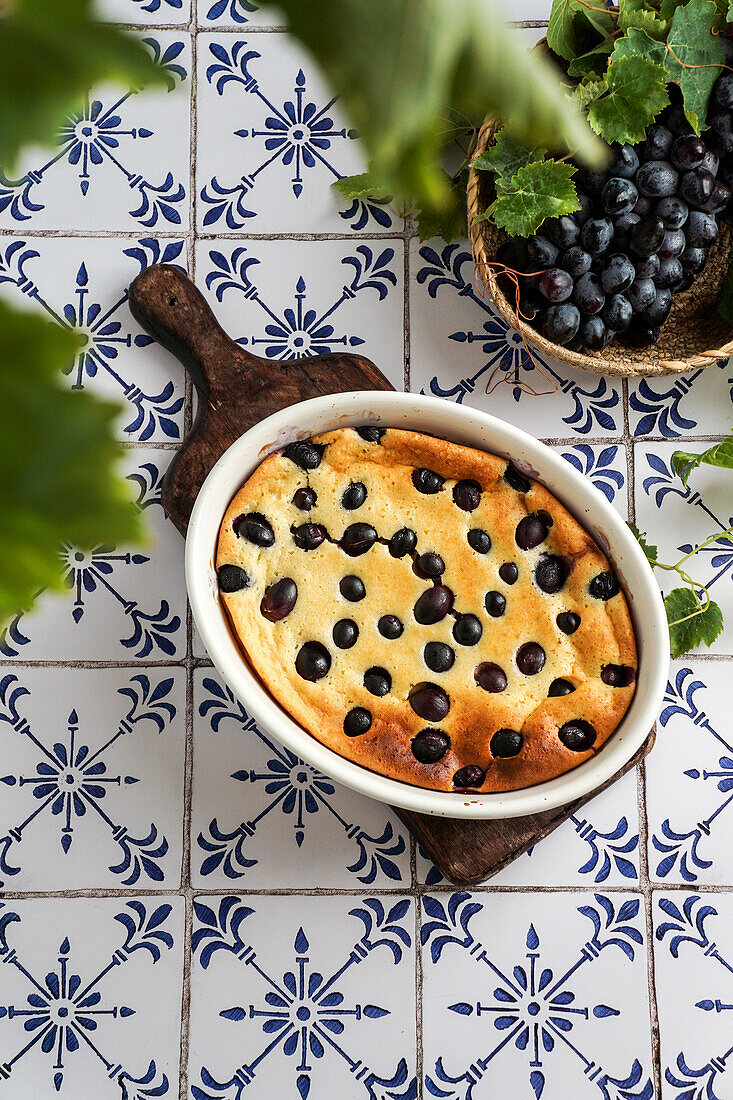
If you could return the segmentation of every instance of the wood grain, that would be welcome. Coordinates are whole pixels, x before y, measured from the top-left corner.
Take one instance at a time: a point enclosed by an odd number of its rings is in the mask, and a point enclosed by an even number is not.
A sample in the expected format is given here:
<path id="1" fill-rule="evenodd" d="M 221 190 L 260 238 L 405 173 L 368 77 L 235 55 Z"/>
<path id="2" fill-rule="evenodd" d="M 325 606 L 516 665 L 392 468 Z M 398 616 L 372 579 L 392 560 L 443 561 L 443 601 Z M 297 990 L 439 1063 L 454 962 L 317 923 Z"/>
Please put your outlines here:
<path id="1" fill-rule="evenodd" d="M 388 390 L 394 388 L 377 367 L 366 358 L 352 354 L 330 354 L 288 361 L 270 360 L 253 355 L 233 341 L 223 330 L 201 293 L 180 269 L 166 265 L 153 265 L 137 276 L 129 288 L 130 309 L 140 325 L 186 367 L 197 389 L 198 407 L 195 422 L 165 474 L 162 504 L 173 523 L 185 536 L 192 507 L 203 481 L 222 453 L 245 431 L 274 412 L 311 397 L 358 390 Z M 560 808 L 527 817 L 493 821 L 464 821 L 395 810 L 446 879 L 458 885 L 475 885 L 486 880 L 548 834 L 602 790 L 639 763 L 654 744 L 653 730 L 642 748 L 616 776 L 588 796 Z"/>

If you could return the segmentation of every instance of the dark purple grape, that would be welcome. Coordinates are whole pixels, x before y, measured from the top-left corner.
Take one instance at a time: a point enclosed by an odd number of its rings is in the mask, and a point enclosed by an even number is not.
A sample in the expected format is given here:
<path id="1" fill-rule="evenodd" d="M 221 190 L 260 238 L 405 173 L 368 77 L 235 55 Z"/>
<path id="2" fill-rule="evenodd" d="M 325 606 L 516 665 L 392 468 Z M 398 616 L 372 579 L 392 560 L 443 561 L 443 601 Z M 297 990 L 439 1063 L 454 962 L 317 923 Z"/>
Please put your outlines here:
<path id="1" fill-rule="evenodd" d="M 627 297 L 622 294 L 613 294 L 607 300 L 602 313 L 603 320 L 607 327 L 617 333 L 625 330 L 629 325 L 633 317 L 633 309 Z"/>
<path id="2" fill-rule="evenodd" d="M 677 289 L 678 294 L 682 293 L 690 289 L 694 283 L 694 275 L 685 273 L 684 281 Z"/>
<path id="3" fill-rule="evenodd" d="M 681 196 L 691 205 L 697 207 L 702 207 L 709 201 L 713 193 L 715 182 L 715 178 L 710 172 L 703 168 L 698 168 L 684 174 L 681 178 L 680 191 Z"/>
<path id="4" fill-rule="evenodd" d="M 656 295 L 656 288 L 654 282 L 649 278 L 637 278 L 625 294 L 634 312 L 639 312 L 647 308 L 654 302 Z"/>
<path id="5" fill-rule="evenodd" d="M 485 771 L 479 765 L 471 764 L 463 767 L 456 772 L 453 777 L 453 783 L 456 788 L 463 789 L 475 789 L 482 786 L 486 778 Z"/>
<path id="6" fill-rule="evenodd" d="M 425 663 L 430 670 L 436 673 L 440 673 L 448 671 L 453 665 L 455 660 L 455 654 L 452 648 L 445 643 L 433 641 L 426 644 L 423 651 L 423 656 Z"/>
<path id="7" fill-rule="evenodd" d="M 584 249 L 592 255 L 596 255 L 606 250 L 609 246 L 613 237 L 613 223 L 607 218 L 590 218 L 583 226 L 581 232 L 581 241 Z"/>
<path id="8" fill-rule="evenodd" d="M 605 323 L 600 315 L 595 315 L 584 320 L 580 327 L 579 334 L 580 343 L 591 350 L 601 350 L 609 344 L 615 334 L 610 330 L 607 329 Z"/>
<path id="9" fill-rule="evenodd" d="M 284 457 L 290 460 L 303 470 L 314 470 L 319 466 L 326 446 L 304 441 L 295 441 L 285 447 L 282 453 Z"/>
<path id="10" fill-rule="evenodd" d="M 622 145 L 614 144 L 612 147 L 613 154 L 609 170 L 611 177 L 619 177 L 629 180 L 633 179 L 639 166 L 639 157 L 634 147 L 627 143 Z"/>
<path id="11" fill-rule="evenodd" d="M 639 216 L 639 218 L 645 217 L 651 213 L 654 205 L 653 200 L 646 196 L 640 195 L 634 208 L 633 213 Z"/>
<path id="12" fill-rule="evenodd" d="M 701 166 L 706 149 L 703 141 L 695 134 L 677 136 L 672 146 L 671 159 L 673 165 L 680 171 L 688 171 Z"/>
<path id="13" fill-rule="evenodd" d="M 572 216 L 580 227 L 593 215 L 593 202 L 590 196 L 582 192 L 578 192 L 578 199 L 580 206 L 578 210 L 574 212 Z"/>
<path id="14" fill-rule="evenodd" d="M 491 539 L 488 533 L 481 529 L 471 529 L 467 535 L 467 540 L 472 549 L 476 552 L 482 554 L 488 553 L 491 548 Z"/>
<path id="15" fill-rule="evenodd" d="M 295 664 L 296 670 L 303 680 L 316 681 L 326 676 L 331 666 L 331 658 L 329 652 L 319 641 L 307 641 L 300 649 L 296 657 Z"/>
<path id="16" fill-rule="evenodd" d="M 360 707 L 355 707 L 348 712 L 345 717 L 343 726 L 345 734 L 350 737 L 359 736 L 367 732 L 371 728 L 372 722 L 372 717 L 370 712 L 366 708 Z"/>
<path id="17" fill-rule="evenodd" d="M 372 443 L 380 444 L 383 437 L 385 435 L 386 429 L 384 429 L 372 426 L 366 426 L 354 429 L 357 433 L 364 441 Z"/>
<path id="18" fill-rule="evenodd" d="M 729 204 L 731 199 L 731 189 L 719 180 L 716 180 L 714 185 L 712 194 L 710 198 L 701 209 L 708 214 L 717 214 L 723 212 Z"/>
<path id="19" fill-rule="evenodd" d="M 564 678 L 556 678 L 551 684 L 548 690 L 548 697 L 563 697 L 575 692 L 576 688 L 572 682 Z"/>
<path id="20" fill-rule="evenodd" d="M 569 273 L 559 268 L 550 268 L 540 277 L 539 288 L 542 295 L 549 301 L 553 303 L 564 302 L 570 297 L 573 289 L 573 279 Z"/>
<path id="21" fill-rule="evenodd" d="M 556 622 L 560 630 L 565 634 L 570 635 L 576 632 L 580 625 L 581 620 L 579 615 L 573 612 L 562 612 L 556 617 Z"/>
<path id="22" fill-rule="evenodd" d="M 260 612 L 268 621 L 275 622 L 282 620 L 293 610 L 297 600 L 298 591 L 296 582 L 291 578 L 283 578 L 266 587 L 260 606 Z"/>
<path id="23" fill-rule="evenodd" d="M 361 482 L 352 482 L 346 489 L 343 494 L 341 500 L 341 504 L 344 509 L 351 510 L 357 509 L 366 501 L 367 491 L 365 485 Z"/>
<path id="24" fill-rule="evenodd" d="M 655 213 L 663 222 L 665 229 L 680 229 L 688 219 L 689 209 L 687 205 L 682 199 L 677 196 L 669 196 L 662 199 L 656 204 Z"/>
<path id="25" fill-rule="evenodd" d="M 650 256 L 636 260 L 635 263 L 636 276 L 640 279 L 654 279 L 659 271 L 660 265 L 660 261 L 657 254 L 651 254 Z"/>
<path id="26" fill-rule="evenodd" d="M 322 525 L 313 523 L 304 523 L 295 528 L 293 532 L 293 538 L 296 545 L 301 549 L 308 551 L 316 549 L 323 543 L 327 536 L 327 531 Z"/>
<path id="27" fill-rule="evenodd" d="M 459 481 L 454 485 L 452 494 L 454 502 L 458 507 L 465 511 L 470 512 L 476 509 L 480 503 L 482 490 L 480 485 L 475 479 L 464 479 Z"/>
<path id="28" fill-rule="evenodd" d="M 415 488 L 420 492 L 427 495 L 433 495 L 439 492 L 443 489 L 444 479 L 436 472 L 426 468 L 418 468 L 413 471 L 412 476 L 412 481 Z"/>
<path id="29" fill-rule="evenodd" d="M 443 558 L 435 552 L 425 552 L 418 557 L 414 565 L 414 570 L 417 575 L 424 579 L 429 578 L 436 578 L 442 575 L 445 570 L 445 564 Z"/>
<path id="30" fill-rule="evenodd" d="M 546 655 L 544 649 L 537 642 L 526 642 L 518 650 L 516 656 L 516 663 L 519 671 L 526 675 L 536 675 L 543 669 L 546 659 Z"/>
<path id="31" fill-rule="evenodd" d="M 339 586 L 341 595 L 350 602 L 359 602 L 366 596 L 366 590 L 363 581 L 358 577 L 354 575 L 346 575 L 341 580 Z"/>
<path id="32" fill-rule="evenodd" d="M 236 536 L 264 548 L 272 546 L 275 541 L 274 531 L 268 520 L 259 512 L 240 515 L 233 521 L 233 530 Z"/>
<path id="33" fill-rule="evenodd" d="M 587 317 L 599 313 L 605 303 L 605 294 L 600 280 L 596 274 L 589 272 L 578 279 L 575 285 L 574 294 L 574 301 Z"/>
<path id="34" fill-rule="evenodd" d="M 549 529 L 553 524 L 552 517 L 545 511 L 527 515 L 520 520 L 515 531 L 515 540 L 520 549 L 525 550 L 533 549 L 546 539 Z"/>
<path id="35" fill-rule="evenodd" d="M 364 687 L 373 695 L 379 697 L 383 697 L 391 690 L 392 680 L 390 673 L 384 668 L 380 666 L 373 666 L 366 671 L 363 679 Z"/>
<path id="36" fill-rule="evenodd" d="M 230 564 L 225 564 L 220 566 L 217 572 L 218 583 L 221 591 L 227 594 L 233 593 L 249 587 L 251 579 L 248 573 L 242 568 L 238 566 Z"/>
<path id="37" fill-rule="evenodd" d="M 544 236 L 540 235 L 534 235 L 527 238 L 526 248 L 527 252 L 527 260 L 530 270 L 542 270 L 550 267 L 554 264 L 558 254 L 558 247 Z"/>
<path id="38" fill-rule="evenodd" d="M 646 257 L 658 251 L 663 241 L 665 230 L 662 220 L 655 216 L 649 216 L 641 221 L 637 227 L 632 231 L 631 240 L 631 248 L 637 256 Z"/>
<path id="39" fill-rule="evenodd" d="M 579 238 L 579 225 L 574 216 L 565 215 L 546 220 L 542 227 L 546 236 L 560 249 L 567 249 L 575 245 Z"/>
<path id="40" fill-rule="evenodd" d="M 492 737 L 490 743 L 490 749 L 491 753 L 494 758 L 510 758 L 518 755 L 523 746 L 523 735 L 516 731 L 507 728 L 503 728 L 496 731 Z"/>
<path id="41" fill-rule="evenodd" d="M 636 175 L 636 186 L 641 193 L 651 198 L 659 198 L 674 195 L 678 187 L 679 175 L 676 169 L 668 162 L 664 160 L 650 160 L 642 165 Z"/>
<path id="42" fill-rule="evenodd" d="M 409 692 L 408 700 L 414 712 L 426 720 L 431 722 L 442 721 L 447 715 L 450 709 L 450 700 L 448 695 L 442 688 L 435 684 L 427 682 L 423 682 L 414 686 Z"/>
<path id="43" fill-rule="evenodd" d="M 454 625 L 452 633 L 456 642 L 465 646 L 471 646 L 477 644 L 482 637 L 483 631 L 480 621 L 474 614 L 464 614 L 459 616 Z"/>
<path id="44" fill-rule="evenodd" d="M 454 598 L 453 592 L 445 585 L 435 585 L 420 596 L 414 605 L 414 616 L 417 622 L 423 625 L 429 625 L 439 622 L 452 610 Z"/>
<path id="45" fill-rule="evenodd" d="M 350 619 L 342 619 L 334 624 L 332 631 L 332 638 L 335 645 L 341 649 L 350 649 L 356 642 L 359 635 L 359 629 L 357 623 Z"/>
<path id="46" fill-rule="evenodd" d="M 639 315 L 642 319 L 644 324 L 649 327 L 663 324 L 667 317 L 671 308 L 672 300 L 671 290 L 662 288 L 657 288 L 654 302 L 641 313 Z"/>
<path id="47" fill-rule="evenodd" d="M 728 154 L 721 159 L 719 171 L 719 177 L 729 188 L 733 188 L 733 154 Z"/>
<path id="48" fill-rule="evenodd" d="M 558 732 L 559 739 L 566 748 L 575 752 L 584 752 L 592 748 L 597 736 L 596 731 L 590 723 L 581 719 L 576 719 L 561 726 Z"/>
<path id="49" fill-rule="evenodd" d="M 723 110 L 730 111 L 733 107 L 733 75 L 726 73 L 719 77 L 713 88 L 712 97 L 715 104 Z"/>
<path id="50" fill-rule="evenodd" d="M 614 237 L 611 247 L 615 249 L 626 249 L 628 248 L 632 233 L 641 220 L 641 215 L 635 211 L 630 213 L 622 214 L 614 218 Z M 601 270 L 605 257 L 601 256 Z"/>
<path id="51" fill-rule="evenodd" d="M 666 230 L 663 241 L 658 253 L 660 260 L 676 258 L 683 252 L 686 245 L 685 234 L 680 230 Z"/>
<path id="52" fill-rule="evenodd" d="M 350 525 L 345 529 L 339 544 L 342 550 L 351 557 L 359 556 L 370 550 L 377 540 L 378 536 L 376 529 L 369 524 L 359 522 Z"/>
<path id="53" fill-rule="evenodd" d="M 623 293 L 634 281 L 636 274 L 634 266 L 626 255 L 622 253 L 615 253 L 610 255 L 601 275 L 602 287 L 606 294 L 612 294 Z"/>
<path id="54" fill-rule="evenodd" d="M 659 272 L 655 280 L 656 287 L 673 291 L 677 289 L 682 283 L 685 277 L 683 268 L 678 258 L 674 257 L 662 261 Z"/>
<path id="55" fill-rule="evenodd" d="M 591 267 L 591 256 L 580 247 L 576 245 L 571 247 L 562 253 L 560 257 L 560 261 L 561 267 L 569 273 L 572 277 L 577 278 L 589 271 Z"/>
<path id="56" fill-rule="evenodd" d="M 542 591 L 548 594 L 554 594 L 562 589 L 567 579 L 569 570 L 565 559 L 557 555 L 543 555 L 537 565 L 534 575 L 535 582 Z"/>
<path id="57" fill-rule="evenodd" d="M 501 565 L 498 571 L 501 579 L 507 584 L 512 585 L 518 580 L 518 568 L 513 562 L 506 562 Z"/>
<path id="58" fill-rule="evenodd" d="M 450 746 L 450 741 L 447 735 L 441 731 L 436 729 L 426 728 L 419 732 L 411 741 L 411 749 L 416 760 L 423 764 L 431 764 L 436 763 L 444 757 Z"/>
<path id="59" fill-rule="evenodd" d="M 620 590 L 617 579 L 611 572 L 604 571 L 593 578 L 590 582 L 588 588 L 590 594 L 593 598 L 605 601 L 617 595 Z"/>
<path id="60" fill-rule="evenodd" d="M 625 334 L 625 340 L 634 346 L 639 347 L 649 346 L 657 342 L 661 331 L 660 326 L 651 326 L 641 321 L 635 320 Z"/>
<path id="61" fill-rule="evenodd" d="M 694 275 L 703 270 L 707 260 L 707 253 L 705 249 L 688 247 L 684 251 L 680 257 L 680 262 L 684 270 L 687 274 Z"/>
<path id="62" fill-rule="evenodd" d="M 389 542 L 389 551 L 392 557 L 397 558 L 401 558 L 415 550 L 417 542 L 417 537 L 414 531 L 408 528 L 404 527 L 393 534 Z"/>
<path id="63" fill-rule="evenodd" d="M 402 635 L 404 627 L 400 619 L 396 615 L 387 614 L 380 617 L 377 624 L 379 632 L 382 636 L 389 640 L 393 640 L 398 638 Z"/>
<path id="64" fill-rule="evenodd" d="M 646 139 L 642 144 L 640 152 L 645 161 L 665 161 L 670 151 L 674 139 L 672 132 L 665 125 L 653 124 L 647 128 Z"/>
<path id="65" fill-rule="evenodd" d="M 616 688 L 623 688 L 631 686 L 634 682 L 636 678 L 636 673 L 634 669 L 629 666 L 610 664 L 603 667 L 601 671 L 601 680 L 608 686 Z"/>
<path id="66" fill-rule="evenodd" d="M 529 492 L 531 488 L 531 482 L 517 470 L 515 466 L 510 461 L 507 465 L 502 476 L 505 482 L 518 493 L 525 494 Z"/>
<path id="67" fill-rule="evenodd" d="M 720 164 L 719 158 L 713 150 L 706 149 L 701 166 L 702 167 L 711 172 L 712 175 L 717 176 Z"/>
<path id="68" fill-rule="evenodd" d="M 710 138 L 712 143 L 719 152 L 726 154 L 733 152 L 733 119 L 729 113 L 725 113 L 714 116 L 710 123 Z"/>
<path id="69" fill-rule="evenodd" d="M 513 237 L 502 242 L 497 251 L 497 260 L 504 265 L 510 270 L 522 273 L 531 270 L 527 262 L 526 242 L 523 238 Z"/>
<path id="70" fill-rule="evenodd" d="M 297 489 L 292 499 L 292 503 L 300 510 L 305 511 L 310 511 L 315 505 L 317 501 L 317 494 L 311 487 L 302 487 Z"/>
<path id="71" fill-rule="evenodd" d="M 506 607 L 506 599 L 503 594 L 497 591 L 491 591 L 486 594 L 484 602 L 487 613 L 492 617 L 496 618 L 500 617 L 505 613 Z"/>
<path id="72" fill-rule="evenodd" d="M 691 212 L 688 222 L 685 228 L 685 234 L 688 246 L 695 248 L 707 248 L 717 240 L 719 230 L 716 218 L 704 212 L 695 210 Z"/>
<path id="73" fill-rule="evenodd" d="M 679 102 L 670 113 L 667 120 L 668 125 L 673 134 L 677 135 L 684 134 L 693 134 L 694 130 L 687 118 L 684 111 L 683 105 Z"/>
<path id="74" fill-rule="evenodd" d="M 605 213 L 612 216 L 631 212 L 634 208 L 638 198 L 638 190 L 630 178 L 615 177 L 610 179 L 604 186 L 602 193 L 602 205 Z"/>
<path id="75" fill-rule="evenodd" d="M 508 681 L 505 672 L 498 664 L 491 662 L 483 662 L 477 666 L 474 672 L 474 678 L 476 683 L 484 690 L 490 693 L 501 693 L 506 689 Z"/>
<path id="76" fill-rule="evenodd" d="M 586 189 L 591 196 L 595 196 L 600 195 L 605 184 L 610 177 L 609 172 L 605 171 L 590 169 L 583 169 L 578 174 L 577 179 L 581 186 L 584 184 Z"/>

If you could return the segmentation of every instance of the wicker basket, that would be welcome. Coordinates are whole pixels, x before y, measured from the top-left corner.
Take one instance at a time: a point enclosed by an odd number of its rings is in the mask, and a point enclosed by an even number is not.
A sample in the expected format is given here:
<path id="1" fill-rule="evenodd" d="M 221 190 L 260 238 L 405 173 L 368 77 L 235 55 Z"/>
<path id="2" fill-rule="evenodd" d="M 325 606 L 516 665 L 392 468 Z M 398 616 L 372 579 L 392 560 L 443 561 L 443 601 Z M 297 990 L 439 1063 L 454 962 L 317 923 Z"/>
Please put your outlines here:
<path id="1" fill-rule="evenodd" d="M 512 328 L 519 330 L 528 344 L 542 353 L 577 368 L 604 375 L 645 376 L 684 372 L 727 360 L 733 353 L 733 329 L 720 316 L 717 310 L 718 293 L 727 270 L 732 245 L 733 225 L 721 219 L 719 237 L 710 250 L 707 265 L 687 292 L 674 295 L 671 312 L 661 331 L 659 342 L 649 347 L 633 348 L 616 341 L 602 351 L 591 354 L 573 351 L 548 341 L 536 330 L 519 319 L 499 286 L 491 264 L 501 243 L 508 235 L 488 220 L 473 224 L 474 216 L 489 208 L 495 197 L 492 174 L 471 168 L 468 185 L 469 234 L 476 267 L 476 277 L 482 281 L 496 310 Z M 476 154 L 490 146 L 501 124 L 487 117 L 478 135 Z"/>

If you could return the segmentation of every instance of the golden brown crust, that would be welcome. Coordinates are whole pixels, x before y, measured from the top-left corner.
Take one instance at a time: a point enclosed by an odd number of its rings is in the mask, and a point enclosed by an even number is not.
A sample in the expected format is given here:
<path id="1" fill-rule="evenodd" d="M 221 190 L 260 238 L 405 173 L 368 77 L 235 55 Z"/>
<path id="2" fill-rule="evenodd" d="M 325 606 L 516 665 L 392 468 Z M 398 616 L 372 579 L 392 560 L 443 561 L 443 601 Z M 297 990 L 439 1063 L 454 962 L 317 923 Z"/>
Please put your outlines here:
<path id="1" fill-rule="evenodd" d="M 250 586 L 221 596 L 242 648 L 267 689 L 308 732 L 336 752 L 376 772 L 417 786 L 454 791 L 453 774 L 467 764 L 479 765 L 487 774 L 480 792 L 513 790 L 548 780 L 577 766 L 599 749 L 616 728 L 632 700 L 634 685 L 613 688 L 599 677 L 606 664 L 636 669 L 636 645 L 628 607 L 622 591 L 605 601 L 589 595 L 589 582 L 611 567 L 591 537 L 546 488 L 534 480 L 525 494 L 505 481 L 505 459 L 415 432 L 388 429 L 379 443 L 365 441 L 354 429 L 341 429 L 314 439 L 325 447 L 319 468 L 307 472 L 280 452 L 267 458 L 234 497 L 221 524 L 216 567 L 238 565 L 250 576 Z M 484 632 L 476 645 L 460 645 L 453 639 L 454 615 L 432 625 L 419 625 L 412 612 L 416 601 L 434 583 L 415 574 L 412 557 L 393 558 L 385 542 L 402 526 L 417 533 L 416 554 L 436 550 L 446 562 L 441 581 L 455 593 L 455 613 L 477 615 Z M 414 713 L 407 696 L 421 682 L 437 684 L 448 693 L 451 708 L 443 721 L 428 721 Z M 272 623 L 259 610 L 266 587 L 285 576 L 294 579 L 299 593 L 287 617 Z M 332 658 L 328 675 L 314 682 L 301 678 L 294 665 L 299 649 L 307 641 L 321 642 Z M 439 763 L 423 764 L 414 757 L 410 740 L 425 727 L 438 728 L 450 737 L 450 747 Z M 533 579 L 536 564 L 547 554 L 559 555 L 571 570 L 562 589 L 552 596 L 542 592 Z M 545 510 L 554 522 L 540 546 L 520 550 L 514 536 L 521 518 Z M 371 524 L 382 538 L 361 556 L 349 557 L 337 543 L 347 526 L 356 522 Z M 273 529 L 274 544 L 263 548 L 234 533 L 236 518 L 256 511 L 265 516 Z M 557 736 L 561 725 L 580 719 L 591 724 L 597 735 L 591 750 L 571 752 Z M 434 673 L 424 664 L 423 649 L 428 641 L 446 642 L 455 652 L 455 663 L 447 672 Z M 522 732 L 523 748 L 512 758 L 493 758 L 489 746 L 493 734 L 502 727 Z M 503 693 L 489 693 L 476 684 L 474 670 L 481 661 L 497 663 L 509 681 Z M 517 647 L 528 641 L 539 643 L 546 653 L 544 669 L 526 676 L 516 666 Z M 479 507 L 468 513 L 454 503 L 452 487 L 461 478 L 478 480 L 482 490 Z M 306 522 L 322 524 L 330 538 L 312 551 L 297 548 L 291 529 Z M 375 698 L 363 684 L 364 672 L 373 665 L 388 668 L 393 682 L 387 695 Z M 344 715 L 356 706 L 370 710 L 373 721 L 368 733 L 348 738 L 344 732 Z M 430 496 L 416 491 L 411 474 L 418 467 L 428 467 L 446 479 L 442 490 Z M 360 636 L 351 649 L 339 649 L 332 640 L 333 625 L 343 617 L 356 621 Z M 347 573 L 361 577 L 367 590 L 365 598 L 353 604 L 340 595 L 339 582 Z M 341 496 L 351 482 L 363 482 L 368 493 L 363 504 L 351 512 L 341 506 Z M 399 639 L 386 640 L 376 626 L 383 614 L 397 615 L 405 627 Z M 468 531 L 478 528 L 489 532 L 492 544 L 488 554 L 477 553 L 467 542 Z M 308 485 L 317 492 L 317 502 L 309 513 L 291 503 L 296 490 Z M 557 627 L 557 614 L 568 610 L 581 615 L 580 627 L 570 637 Z M 483 600 L 493 590 L 507 598 L 505 615 L 490 617 Z M 555 678 L 569 679 L 576 687 L 570 695 L 547 697 Z M 507 561 L 516 563 L 520 576 L 513 586 L 500 579 L 499 567 Z"/>

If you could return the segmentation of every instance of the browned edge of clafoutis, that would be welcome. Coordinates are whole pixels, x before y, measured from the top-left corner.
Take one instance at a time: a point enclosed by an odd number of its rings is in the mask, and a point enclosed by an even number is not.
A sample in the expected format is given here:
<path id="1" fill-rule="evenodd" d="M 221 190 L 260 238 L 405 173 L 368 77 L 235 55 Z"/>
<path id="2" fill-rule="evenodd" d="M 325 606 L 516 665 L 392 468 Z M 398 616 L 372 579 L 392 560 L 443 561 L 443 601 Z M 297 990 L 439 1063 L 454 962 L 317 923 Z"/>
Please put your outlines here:
<path id="1" fill-rule="evenodd" d="M 162 501 L 167 515 L 184 536 L 200 486 L 219 457 L 242 433 L 276 411 L 312 397 L 358 390 L 392 390 L 391 384 L 373 363 L 358 355 L 336 353 L 282 362 L 255 356 L 238 345 L 223 330 L 201 293 L 180 269 L 167 265 L 153 265 L 139 274 L 129 286 L 129 307 L 138 324 L 181 362 L 191 376 L 199 397 L 196 418 L 170 465 L 163 481 Z M 637 764 L 654 745 L 653 731 L 641 749 L 612 779 L 586 797 L 559 808 L 523 818 L 474 821 L 436 817 L 403 810 L 395 811 L 446 879 L 458 885 L 476 885 L 497 873 Z"/>

